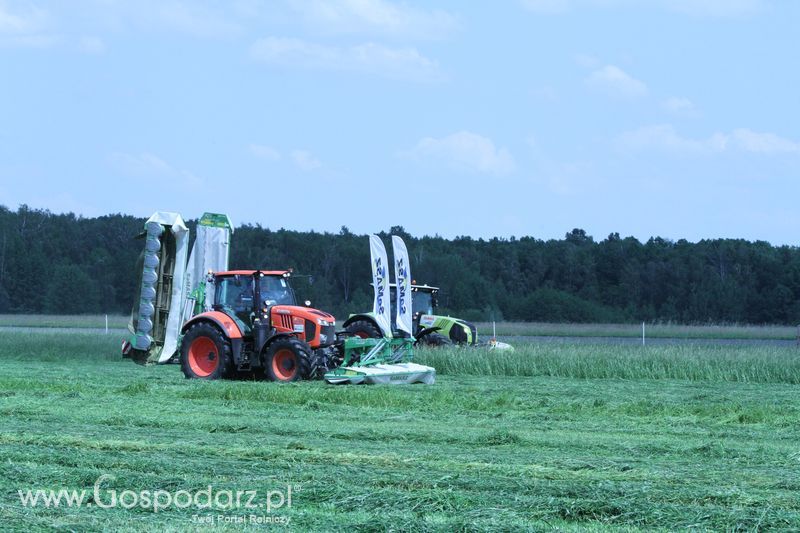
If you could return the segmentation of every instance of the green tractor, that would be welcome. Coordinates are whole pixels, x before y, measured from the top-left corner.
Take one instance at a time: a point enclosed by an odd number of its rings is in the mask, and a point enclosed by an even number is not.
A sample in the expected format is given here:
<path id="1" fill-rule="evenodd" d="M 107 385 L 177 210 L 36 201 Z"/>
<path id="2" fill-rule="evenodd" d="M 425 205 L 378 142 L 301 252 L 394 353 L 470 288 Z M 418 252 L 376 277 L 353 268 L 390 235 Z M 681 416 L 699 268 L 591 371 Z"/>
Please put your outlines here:
<path id="1" fill-rule="evenodd" d="M 469 346 L 478 345 L 478 336 L 476 326 L 470 322 L 457 318 L 435 314 L 438 303 L 438 287 L 412 284 L 411 287 L 414 336 L 418 343 L 431 346 L 445 346 L 454 344 Z M 373 312 L 352 315 L 344 322 L 343 326 L 349 334 L 363 338 L 376 338 L 382 336 Z M 396 284 L 390 284 L 392 303 L 396 300 Z M 391 328 L 396 331 L 396 325 L 393 319 Z"/>
<path id="2" fill-rule="evenodd" d="M 402 239 L 397 236 L 392 236 L 392 242 L 396 275 L 396 283 L 390 283 L 385 271 L 387 260 L 385 248 L 377 235 L 371 235 L 370 240 L 370 253 L 373 275 L 373 287 L 375 294 L 372 312 L 351 315 L 342 325 L 350 336 L 365 338 L 410 338 L 417 344 L 441 346 L 454 344 L 472 346 L 477 345 L 478 341 L 477 329 L 474 325 L 461 319 L 433 314 L 438 304 L 437 297 L 439 289 L 431 286 L 414 284 L 411 278 L 408 251 Z"/>

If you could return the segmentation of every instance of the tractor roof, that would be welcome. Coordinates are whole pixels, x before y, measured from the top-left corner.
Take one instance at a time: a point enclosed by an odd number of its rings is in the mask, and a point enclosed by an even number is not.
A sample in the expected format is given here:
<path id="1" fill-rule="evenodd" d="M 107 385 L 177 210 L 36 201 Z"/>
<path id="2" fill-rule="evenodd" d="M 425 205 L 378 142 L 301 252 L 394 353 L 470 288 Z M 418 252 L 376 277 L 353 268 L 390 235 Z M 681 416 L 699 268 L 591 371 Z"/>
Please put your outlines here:
<path id="1" fill-rule="evenodd" d="M 292 271 L 290 270 L 235 270 L 231 271 L 216 272 L 216 275 L 220 276 L 239 275 L 253 276 L 256 272 L 260 272 L 267 276 L 279 276 L 284 277 L 290 275 Z"/>

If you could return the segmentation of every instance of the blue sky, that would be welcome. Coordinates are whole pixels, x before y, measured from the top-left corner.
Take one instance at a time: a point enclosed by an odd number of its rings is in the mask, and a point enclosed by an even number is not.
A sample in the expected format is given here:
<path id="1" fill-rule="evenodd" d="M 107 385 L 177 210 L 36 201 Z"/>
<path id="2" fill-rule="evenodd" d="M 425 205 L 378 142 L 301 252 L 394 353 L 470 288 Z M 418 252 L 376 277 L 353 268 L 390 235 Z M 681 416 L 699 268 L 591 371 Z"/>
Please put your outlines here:
<path id="1" fill-rule="evenodd" d="M 303 230 L 373 232 L 401 224 L 413 234 L 558 238 L 578 226 L 599 240 L 614 232 L 644 240 L 656 235 L 675 240 L 732 237 L 795 245 L 800 228 L 798 201 L 800 166 L 800 48 L 796 32 L 800 3 L 787 0 L 515 0 L 503 2 L 394 2 L 387 0 L 159 1 L 85 0 L 54 2 L 0 0 L 0 203 L 14 209 L 20 204 L 89 216 L 118 212 L 146 216 L 156 210 L 175 210 L 192 219 L 206 210 L 229 213 L 235 222 Z"/>

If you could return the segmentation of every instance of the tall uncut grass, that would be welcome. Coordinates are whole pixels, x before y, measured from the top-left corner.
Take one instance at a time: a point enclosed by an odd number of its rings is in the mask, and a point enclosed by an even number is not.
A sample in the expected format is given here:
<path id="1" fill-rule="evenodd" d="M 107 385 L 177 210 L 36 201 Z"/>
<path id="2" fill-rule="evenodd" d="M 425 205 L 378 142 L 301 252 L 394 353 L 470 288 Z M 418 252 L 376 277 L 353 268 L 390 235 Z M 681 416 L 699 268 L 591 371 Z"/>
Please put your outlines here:
<path id="1" fill-rule="evenodd" d="M 106 315 L 99 314 L 89 315 L 52 315 L 30 314 L 0 314 L 0 326 L 15 327 L 70 328 L 95 328 L 100 329 L 105 327 L 105 323 Z M 121 315 L 111 314 L 108 317 L 108 324 L 109 328 L 126 328 L 129 317 Z"/>
<path id="2" fill-rule="evenodd" d="M 485 348 L 423 348 L 416 351 L 415 361 L 435 367 L 439 375 L 546 376 L 585 379 L 677 379 L 696 381 L 709 381 L 800 384 L 800 348 L 793 347 L 709 345 L 677 345 L 639 346 L 592 344 L 517 343 L 515 351 L 489 350 Z M 113 334 L 0 332 L 0 360 L 76 361 L 120 361 L 120 336 Z"/>
<path id="3" fill-rule="evenodd" d="M 596 378 L 637 379 L 682 379 L 696 381 L 722 381 L 800 384 L 800 349 L 776 347 L 685 345 L 644 347 L 615 345 L 555 344 L 519 344 L 514 351 L 502 351 L 479 348 L 447 348 L 419 350 L 415 361 L 435 367 L 440 375 L 549 376 L 588 379 Z"/>
<path id="4" fill-rule="evenodd" d="M 793 326 L 760 325 L 686 325 L 667 323 L 645 324 L 646 337 L 657 338 L 684 338 L 757 339 L 781 339 L 788 340 L 798 338 L 798 328 Z M 642 333 L 641 323 L 637 324 L 575 324 L 536 322 L 496 322 L 497 336 L 550 336 L 583 337 L 640 337 Z M 494 325 L 490 322 L 478 322 L 476 324 L 480 336 L 485 338 L 492 335 Z"/>

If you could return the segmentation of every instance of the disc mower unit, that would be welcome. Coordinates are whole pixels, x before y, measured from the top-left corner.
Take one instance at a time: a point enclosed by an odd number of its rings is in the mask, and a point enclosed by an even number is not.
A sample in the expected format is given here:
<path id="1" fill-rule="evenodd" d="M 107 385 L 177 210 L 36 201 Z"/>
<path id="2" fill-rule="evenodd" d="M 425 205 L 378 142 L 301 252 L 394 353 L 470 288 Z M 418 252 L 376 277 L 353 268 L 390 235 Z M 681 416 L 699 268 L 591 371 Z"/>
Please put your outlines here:
<path id="1" fill-rule="evenodd" d="M 128 327 L 129 335 L 122 345 L 123 357 L 127 357 L 140 364 L 166 362 L 175 351 L 178 343 L 178 331 L 182 322 L 183 290 L 182 281 L 185 273 L 189 236 L 189 231 L 179 213 L 156 212 L 146 221 L 143 233 L 138 236 L 145 239 L 144 249 L 139 259 L 137 270 L 139 274 L 138 293 L 135 299 Z M 172 281 L 179 280 L 177 284 Z"/>
<path id="2" fill-rule="evenodd" d="M 413 363 L 413 339 L 395 338 L 368 338 L 353 337 L 344 340 L 345 359 L 341 366 L 325 374 L 323 379 L 332 384 L 403 384 L 418 383 L 433 384 L 435 380 L 435 370 L 431 367 Z"/>

